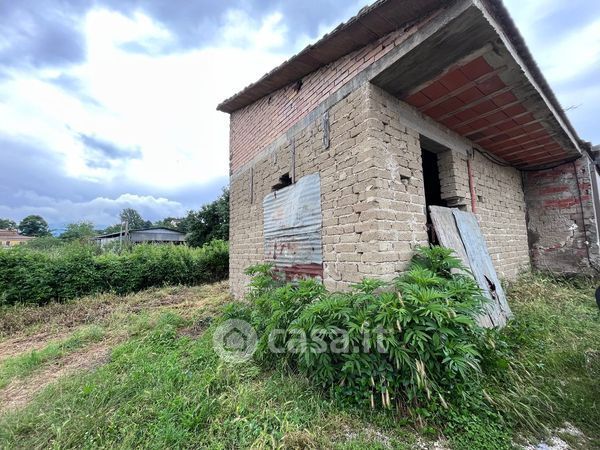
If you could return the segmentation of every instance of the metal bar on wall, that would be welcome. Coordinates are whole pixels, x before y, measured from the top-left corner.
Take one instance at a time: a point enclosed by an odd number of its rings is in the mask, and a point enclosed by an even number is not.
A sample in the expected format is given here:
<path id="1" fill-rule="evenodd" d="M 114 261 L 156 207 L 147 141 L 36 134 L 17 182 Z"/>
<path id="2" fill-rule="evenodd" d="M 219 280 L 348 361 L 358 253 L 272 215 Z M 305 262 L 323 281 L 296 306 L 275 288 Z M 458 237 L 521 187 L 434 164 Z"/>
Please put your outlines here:
<path id="1" fill-rule="evenodd" d="M 253 204 L 254 192 L 254 173 L 253 166 L 250 170 L 250 184 L 249 188 L 250 196 L 250 204 Z"/>
<path id="2" fill-rule="evenodd" d="M 330 128 L 329 113 L 327 110 L 323 115 L 322 119 L 323 131 L 323 145 L 324 149 L 328 149 L 330 145 Z"/>
<path id="3" fill-rule="evenodd" d="M 295 140 L 292 140 L 291 157 L 291 176 L 292 184 L 296 184 L 296 151 Z"/>

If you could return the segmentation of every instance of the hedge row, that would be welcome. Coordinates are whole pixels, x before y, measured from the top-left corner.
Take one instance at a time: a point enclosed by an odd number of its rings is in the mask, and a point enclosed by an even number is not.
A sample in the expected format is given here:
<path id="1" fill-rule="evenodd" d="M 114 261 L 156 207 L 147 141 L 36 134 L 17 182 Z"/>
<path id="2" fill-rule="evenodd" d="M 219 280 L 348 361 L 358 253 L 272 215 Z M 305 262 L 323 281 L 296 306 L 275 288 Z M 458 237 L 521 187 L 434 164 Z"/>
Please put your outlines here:
<path id="1" fill-rule="evenodd" d="M 122 295 L 154 286 L 182 284 L 193 285 L 225 279 L 228 274 L 228 244 L 223 241 L 213 241 L 200 248 L 191 248 L 184 246 L 139 245 L 121 254 L 112 253 L 98 254 L 98 250 L 93 246 L 83 245 L 73 245 L 56 252 L 42 252 L 24 248 L 17 248 L 0 251 L 0 304 L 31 303 L 42 304 L 51 301 L 61 301 L 99 292 L 112 292 Z"/>

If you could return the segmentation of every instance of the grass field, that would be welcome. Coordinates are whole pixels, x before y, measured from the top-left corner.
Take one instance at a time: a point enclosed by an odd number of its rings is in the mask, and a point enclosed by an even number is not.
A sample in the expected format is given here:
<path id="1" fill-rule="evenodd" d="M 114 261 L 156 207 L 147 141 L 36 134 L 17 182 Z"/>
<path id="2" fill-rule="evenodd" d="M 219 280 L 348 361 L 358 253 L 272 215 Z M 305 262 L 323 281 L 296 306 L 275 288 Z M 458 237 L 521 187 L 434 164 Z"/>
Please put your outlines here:
<path id="1" fill-rule="evenodd" d="M 231 366 L 220 361 L 212 349 L 211 322 L 229 300 L 225 282 L 201 287 L 153 289 L 125 297 L 101 295 L 63 304 L 51 304 L 41 307 L 10 307 L 0 311 L 0 444 L 2 448 L 136 447 L 159 448 L 337 448 L 342 449 L 383 448 L 491 448 L 477 429 L 467 426 L 457 434 L 439 427 L 419 426 L 398 413 L 354 410 L 335 403 L 299 376 L 282 370 L 266 371 L 251 363 Z M 600 447 L 600 355 L 600 319 L 593 298 L 593 283 L 586 282 L 568 283 L 541 276 L 527 276 L 510 288 L 510 302 L 517 319 L 507 332 L 516 354 L 508 379 L 489 380 L 489 391 L 494 400 L 522 413 L 524 418 L 511 429 L 515 443 L 544 433 L 543 426 L 574 448 L 591 449 Z M 561 430 L 568 421 L 576 431 Z"/>

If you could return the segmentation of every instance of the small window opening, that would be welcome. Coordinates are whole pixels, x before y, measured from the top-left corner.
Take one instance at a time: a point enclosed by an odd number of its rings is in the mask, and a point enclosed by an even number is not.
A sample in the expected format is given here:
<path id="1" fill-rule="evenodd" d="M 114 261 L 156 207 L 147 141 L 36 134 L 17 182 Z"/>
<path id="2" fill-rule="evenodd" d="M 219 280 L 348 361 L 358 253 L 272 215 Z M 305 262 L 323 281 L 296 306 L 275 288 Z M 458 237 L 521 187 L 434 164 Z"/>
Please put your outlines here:
<path id="1" fill-rule="evenodd" d="M 292 185 L 292 180 L 289 173 L 286 173 L 279 178 L 279 182 L 273 186 L 272 187 L 272 191 L 277 191 L 282 189 L 288 186 Z"/>
<path id="2" fill-rule="evenodd" d="M 425 197 L 426 209 L 426 224 L 429 242 L 432 244 L 438 244 L 438 240 L 432 223 L 429 208 L 431 206 L 447 206 L 447 202 L 442 199 L 440 177 L 437 158 L 437 154 L 423 149 L 422 151 L 423 173 Z"/>

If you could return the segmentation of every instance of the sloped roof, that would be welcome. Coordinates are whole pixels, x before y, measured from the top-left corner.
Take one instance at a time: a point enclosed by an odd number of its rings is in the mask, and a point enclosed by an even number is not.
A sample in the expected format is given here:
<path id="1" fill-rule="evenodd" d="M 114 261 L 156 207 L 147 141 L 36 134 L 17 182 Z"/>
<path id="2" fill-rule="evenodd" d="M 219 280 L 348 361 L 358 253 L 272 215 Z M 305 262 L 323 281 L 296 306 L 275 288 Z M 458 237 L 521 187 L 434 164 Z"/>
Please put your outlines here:
<path id="1" fill-rule="evenodd" d="M 129 230 L 129 233 L 156 230 L 164 230 L 184 235 L 185 233 L 171 228 L 165 227 L 149 227 L 147 228 L 137 229 L 133 229 Z M 124 230 L 123 232 L 117 232 L 101 235 L 96 236 L 91 239 L 95 239 L 94 240 L 98 239 L 105 238 L 117 237 L 125 234 Z"/>
<path id="2" fill-rule="evenodd" d="M 317 41 L 265 75 L 256 82 L 219 104 L 217 109 L 224 112 L 231 113 L 248 105 L 292 83 L 351 52 L 360 48 L 400 28 L 404 28 L 437 9 L 449 6 L 456 2 L 445 0 L 380 0 L 360 10 L 358 14 L 340 25 Z M 518 29 L 501 0 L 468 0 L 477 6 L 482 7 L 492 16 L 508 39 L 541 91 L 548 100 L 564 125 L 563 126 L 574 138 L 579 146 L 589 152 L 590 145 L 580 139 L 534 59 Z"/>
<path id="3" fill-rule="evenodd" d="M 25 236 L 19 234 L 17 230 L 0 229 L 0 241 L 5 240 L 10 240 L 14 241 L 21 240 L 29 240 L 33 239 L 33 237 Z"/>
<path id="4" fill-rule="evenodd" d="M 266 74 L 257 81 L 218 105 L 217 109 L 224 112 L 231 113 L 307 75 L 353 51 L 358 49 L 388 34 L 393 31 L 404 27 L 449 2 L 442 0 L 379 0 L 374 3 L 361 9 L 358 14 L 344 23 L 339 24 L 336 28 L 283 63 Z"/>

